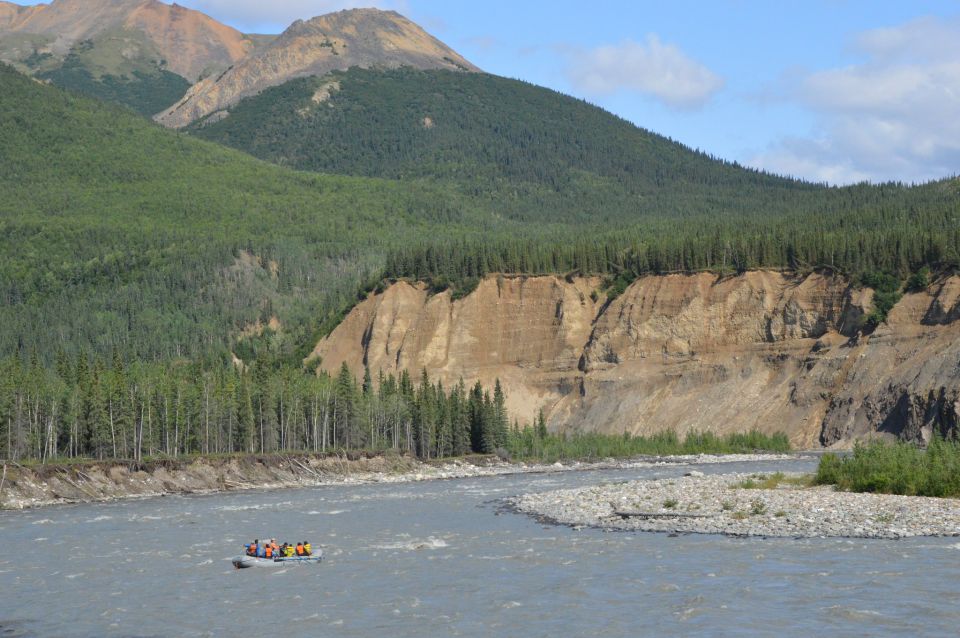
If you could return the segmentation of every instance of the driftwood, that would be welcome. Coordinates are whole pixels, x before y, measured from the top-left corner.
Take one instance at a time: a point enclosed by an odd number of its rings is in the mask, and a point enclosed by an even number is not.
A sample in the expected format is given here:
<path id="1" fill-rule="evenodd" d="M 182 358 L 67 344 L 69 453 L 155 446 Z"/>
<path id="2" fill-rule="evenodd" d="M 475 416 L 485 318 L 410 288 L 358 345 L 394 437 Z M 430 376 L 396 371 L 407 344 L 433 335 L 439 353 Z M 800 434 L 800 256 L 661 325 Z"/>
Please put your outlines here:
<path id="1" fill-rule="evenodd" d="M 257 486 L 253 484 L 248 482 L 238 481 L 232 481 L 222 477 L 221 483 L 225 488 L 230 489 L 251 489 Z"/>
<path id="2" fill-rule="evenodd" d="M 92 490 L 88 490 L 78 483 L 70 479 L 65 471 L 60 475 L 60 479 L 64 481 L 82 493 L 95 500 L 99 500 L 103 497 Z"/>
<path id="3" fill-rule="evenodd" d="M 3 468 L 2 477 L 0 477 L 0 507 L 2 507 L 3 501 L 2 497 L 3 493 L 3 489 L 7 472 L 7 466 L 4 462 Z"/>
<path id="4" fill-rule="evenodd" d="M 685 518 L 689 519 L 712 518 L 712 514 L 696 514 L 677 512 L 649 512 L 637 511 L 615 510 L 613 515 L 623 519 L 634 518 Z"/>
<path id="5" fill-rule="evenodd" d="M 323 477 L 319 473 L 308 466 L 304 463 L 297 459 L 288 459 L 301 468 L 306 472 L 314 476 L 316 480 L 323 482 Z"/>

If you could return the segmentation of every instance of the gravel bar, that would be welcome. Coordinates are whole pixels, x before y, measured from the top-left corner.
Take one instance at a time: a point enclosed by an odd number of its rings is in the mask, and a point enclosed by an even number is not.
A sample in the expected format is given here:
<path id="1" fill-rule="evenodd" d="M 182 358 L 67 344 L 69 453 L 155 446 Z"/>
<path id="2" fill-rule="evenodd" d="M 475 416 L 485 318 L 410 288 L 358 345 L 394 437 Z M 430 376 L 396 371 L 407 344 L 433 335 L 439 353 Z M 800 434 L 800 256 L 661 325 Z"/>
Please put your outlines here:
<path id="1" fill-rule="evenodd" d="M 758 484 L 769 476 L 754 473 L 702 475 L 699 471 L 680 478 L 633 481 L 523 495 L 511 500 L 511 505 L 518 511 L 552 523 L 609 530 L 720 534 L 736 536 L 795 537 L 902 538 L 920 536 L 960 536 L 960 500 L 922 497 L 836 492 L 830 486 L 807 487 L 788 482 L 792 478 L 802 478 L 801 474 L 784 474 L 788 480 L 771 489 L 746 488 L 741 485 L 748 480 Z"/>

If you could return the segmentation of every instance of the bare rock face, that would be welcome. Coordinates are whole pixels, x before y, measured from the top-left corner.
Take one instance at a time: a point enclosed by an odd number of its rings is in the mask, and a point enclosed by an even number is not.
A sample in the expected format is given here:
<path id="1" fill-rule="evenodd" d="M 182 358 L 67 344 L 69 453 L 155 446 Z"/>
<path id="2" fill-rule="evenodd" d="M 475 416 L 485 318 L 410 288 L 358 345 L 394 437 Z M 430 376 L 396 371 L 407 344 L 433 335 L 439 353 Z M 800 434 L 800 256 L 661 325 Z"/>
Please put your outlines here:
<path id="1" fill-rule="evenodd" d="M 589 296 L 599 282 L 581 279 L 571 284 L 556 277 L 515 278 L 500 277 L 484 279 L 471 295 L 453 302 L 449 292 L 428 296 L 426 289 L 401 282 L 359 304 L 330 336 L 319 343 L 311 356 L 320 356 L 323 369 L 335 373 L 344 361 L 355 371 L 367 364 L 376 376 L 378 370 L 396 374 L 405 369 L 416 377 L 423 368 L 446 385 L 455 383 L 461 378 L 472 384 L 478 380 L 491 387 L 498 377 L 508 390 L 508 409 L 521 420 L 531 420 L 541 405 L 554 403 L 575 386 L 578 374 L 577 367 L 599 307 Z"/>
<path id="2" fill-rule="evenodd" d="M 74 45 L 85 40 L 92 40 L 108 32 L 133 32 L 139 34 L 165 62 L 168 70 L 194 82 L 204 71 L 227 68 L 254 49 L 254 41 L 232 28 L 222 24 L 199 12 L 174 4 L 170 5 L 156 0 L 54 0 L 49 4 L 25 7 L 7 2 L 0 2 L 0 37 L 13 35 L 28 36 L 43 36 L 45 43 L 40 50 L 62 58 Z"/>
<path id="3" fill-rule="evenodd" d="M 872 291 L 853 289 L 842 277 L 816 273 L 802 278 L 761 270 L 723 279 L 711 274 L 642 277 L 611 303 L 596 294 L 599 280 L 550 277 L 489 277 L 466 298 L 453 302 L 448 292 L 429 297 L 425 288 L 400 282 L 360 303 L 337 329 L 314 348 L 322 369 L 334 374 L 344 361 L 356 370 L 367 364 L 373 372 L 418 374 L 422 368 L 447 385 L 458 381 L 492 383 L 499 378 L 506 388 L 510 413 L 526 423 L 543 407 L 552 429 L 647 434 L 663 430 L 729 432 L 755 428 L 767 432 L 786 431 L 796 446 L 843 445 L 860 438 L 879 435 L 921 440 L 957 429 L 960 415 L 960 277 L 945 278 L 926 292 L 905 295 L 885 324 L 868 337 L 859 333 L 860 318 L 871 309 Z"/>
<path id="4" fill-rule="evenodd" d="M 821 442 L 826 445 L 879 433 L 920 442 L 929 441 L 934 434 L 958 433 L 960 421 L 960 320 L 960 277 L 951 277 L 935 285 L 928 291 L 906 295 L 890 313 L 888 323 L 878 328 L 865 344 L 856 346 L 859 353 L 842 387 L 834 394 L 824 420 Z"/>
<path id="5" fill-rule="evenodd" d="M 156 116 L 158 122 L 171 127 L 183 127 L 210 114 L 225 110 L 243 98 L 299 77 L 321 76 L 335 70 L 345 70 L 353 66 L 389 68 L 409 66 L 421 69 L 442 69 L 477 71 L 475 67 L 454 51 L 396 12 L 373 9 L 356 9 L 343 11 L 293 23 L 286 31 L 269 45 L 254 53 L 219 76 L 208 78 L 193 86 L 179 103 Z"/>

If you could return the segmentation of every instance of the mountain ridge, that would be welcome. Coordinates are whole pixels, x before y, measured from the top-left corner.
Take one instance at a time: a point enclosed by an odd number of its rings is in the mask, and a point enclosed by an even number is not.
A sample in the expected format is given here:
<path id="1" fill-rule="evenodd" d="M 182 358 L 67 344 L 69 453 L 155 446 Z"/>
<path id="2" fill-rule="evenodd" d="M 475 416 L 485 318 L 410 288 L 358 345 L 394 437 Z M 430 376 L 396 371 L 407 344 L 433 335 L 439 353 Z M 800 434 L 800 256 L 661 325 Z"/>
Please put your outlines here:
<path id="1" fill-rule="evenodd" d="M 0 60 L 13 64 L 21 71 L 70 90 L 127 106 L 148 117 L 180 99 L 190 86 L 200 78 L 224 70 L 270 39 L 260 36 L 248 36 L 195 10 L 154 0 L 55 0 L 50 3 L 28 7 L 0 1 Z"/>
<path id="2" fill-rule="evenodd" d="M 0 2 L 0 37 L 12 34 L 42 36 L 48 39 L 40 48 L 62 58 L 79 42 L 94 39 L 106 32 L 117 29 L 141 32 L 164 61 L 166 69 L 191 81 L 196 81 L 205 71 L 230 66 L 254 49 L 254 42 L 244 34 L 198 11 L 175 4 L 168 4 L 154 0 L 54 0 L 49 4 L 23 6 L 8 2 Z"/>
<path id="3" fill-rule="evenodd" d="M 192 86 L 182 100 L 157 115 L 155 119 L 166 126 L 180 128 L 211 114 L 221 113 L 242 99 L 296 78 L 326 75 L 332 71 L 358 67 L 392 68 L 406 66 L 423 69 L 442 68 L 473 72 L 480 70 L 449 47 L 397 12 L 374 9 L 351 9 L 296 21 L 268 45 L 252 53 L 219 76 L 204 79 Z"/>

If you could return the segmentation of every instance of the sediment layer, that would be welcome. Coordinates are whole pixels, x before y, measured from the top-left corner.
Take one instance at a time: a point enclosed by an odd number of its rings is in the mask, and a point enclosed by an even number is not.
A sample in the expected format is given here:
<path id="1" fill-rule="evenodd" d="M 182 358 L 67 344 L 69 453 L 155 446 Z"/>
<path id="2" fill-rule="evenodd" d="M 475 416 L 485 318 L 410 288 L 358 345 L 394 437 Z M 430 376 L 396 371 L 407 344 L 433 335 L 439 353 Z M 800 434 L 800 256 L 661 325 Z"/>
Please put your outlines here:
<path id="1" fill-rule="evenodd" d="M 823 272 L 800 276 L 780 272 L 758 271 L 723 278 L 710 273 L 641 277 L 620 296 L 608 303 L 596 278 L 526 277 L 488 277 L 467 297 L 454 301 L 449 292 L 431 295 L 425 286 L 399 282 L 361 302 L 312 353 L 320 368 L 334 374 L 344 361 L 353 369 L 396 374 L 405 369 L 416 377 L 422 369 L 445 384 L 502 381 L 507 391 L 509 412 L 522 423 L 530 423 L 542 407 L 552 430 L 650 434 L 670 428 L 682 434 L 693 430 L 723 433 L 756 429 L 768 433 L 786 431 L 797 448 L 848 444 L 860 438 L 881 435 L 921 441 L 956 430 L 960 417 L 960 277 L 943 277 L 924 291 L 906 294 L 872 335 L 861 331 L 864 316 L 872 310 L 872 290 L 853 287 L 844 277 Z"/>

